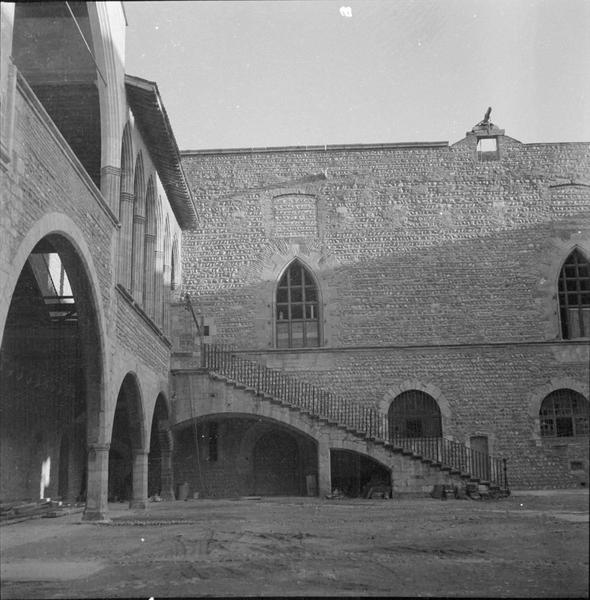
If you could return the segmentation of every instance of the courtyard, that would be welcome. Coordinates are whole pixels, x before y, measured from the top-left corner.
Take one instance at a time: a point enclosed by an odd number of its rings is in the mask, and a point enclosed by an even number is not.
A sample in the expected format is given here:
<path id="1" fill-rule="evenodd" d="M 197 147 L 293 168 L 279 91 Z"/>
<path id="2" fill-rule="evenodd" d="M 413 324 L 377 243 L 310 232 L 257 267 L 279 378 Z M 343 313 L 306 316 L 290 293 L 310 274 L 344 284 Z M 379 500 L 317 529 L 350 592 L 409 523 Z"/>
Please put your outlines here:
<path id="1" fill-rule="evenodd" d="M 328 596 L 588 597 L 588 490 L 575 490 L 514 492 L 509 498 L 491 501 L 416 499 L 373 500 L 282 497 L 150 503 L 149 511 L 132 511 L 123 504 L 110 504 L 111 523 L 82 522 L 80 513 L 2 525 L 2 598 L 134 597 L 253 596 Z"/>

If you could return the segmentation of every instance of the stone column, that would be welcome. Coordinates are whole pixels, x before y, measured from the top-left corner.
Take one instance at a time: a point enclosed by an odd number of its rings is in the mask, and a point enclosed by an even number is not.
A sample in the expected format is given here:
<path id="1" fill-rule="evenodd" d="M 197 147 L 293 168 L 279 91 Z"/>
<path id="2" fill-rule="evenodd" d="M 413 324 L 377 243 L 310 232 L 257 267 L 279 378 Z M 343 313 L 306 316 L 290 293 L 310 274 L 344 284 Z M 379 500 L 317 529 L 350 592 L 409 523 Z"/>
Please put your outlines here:
<path id="1" fill-rule="evenodd" d="M 143 298 L 144 276 L 144 265 L 145 243 L 144 230 L 145 232 L 145 217 L 141 215 L 133 215 L 133 230 L 132 271 L 131 275 L 132 287 L 132 295 L 137 303 L 142 304 Z"/>
<path id="2" fill-rule="evenodd" d="M 132 500 L 130 501 L 129 508 L 136 509 L 147 509 L 148 470 L 148 451 L 135 448 L 132 452 L 133 456 L 132 477 Z"/>
<path id="3" fill-rule="evenodd" d="M 155 296 L 154 315 L 155 313 L 154 322 L 162 329 L 162 321 L 163 307 L 162 309 L 164 284 L 163 273 L 163 251 L 155 249 L 155 291 L 154 298 Z"/>
<path id="4" fill-rule="evenodd" d="M 162 304 L 162 330 L 166 336 L 169 336 L 169 326 L 170 304 L 171 299 L 170 284 L 171 278 L 170 280 L 171 269 L 169 256 L 170 256 L 169 252 L 168 255 L 164 254 L 163 277 Z"/>
<path id="5" fill-rule="evenodd" d="M 330 442 L 328 436 L 321 436 L 318 441 L 318 484 L 319 496 L 321 499 L 332 492 L 331 478 Z"/>
<path id="6" fill-rule="evenodd" d="M 172 451 L 167 449 L 161 449 L 161 463 L 160 467 L 161 471 L 160 479 L 161 487 L 161 496 L 163 500 L 174 500 L 175 498 L 173 482 Z"/>
<path id="7" fill-rule="evenodd" d="M 106 165 L 101 168 L 101 177 L 100 188 L 103 196 L 111 209 L 115 215 L 119 215 L 119 206 L 120 184 L 121 172 L 119 167 L 108 165 Z"/>
<path id="8" fill-rule="evenodd" d="M 120 207 L 119 217 L 121 226 L 119 233 L 118 254 L 118 282 L 128 290 L 131 290 L 131 260 L 133 227 L 134 194 L 127 192 L 121 192 Z"/>
<path id="9" fill-rule="evenodd" d="M 145 279 L 143 305 L 145 313 L 153 320 L 155 320 L 155 260 L 156 238 L 155 234 L 145 233 L 145 263 L 144 267 L 145 271 Z"/>
<path id="10" fill-rule="evenodd" d="M 88 449 L 87 478 L 87 490 L 86 507 L 83 516 L 83 520 L 95 521 L 98 520 L 108 520 L 108 478 L 109 452 L 110 444 L 89 444 Z"/>

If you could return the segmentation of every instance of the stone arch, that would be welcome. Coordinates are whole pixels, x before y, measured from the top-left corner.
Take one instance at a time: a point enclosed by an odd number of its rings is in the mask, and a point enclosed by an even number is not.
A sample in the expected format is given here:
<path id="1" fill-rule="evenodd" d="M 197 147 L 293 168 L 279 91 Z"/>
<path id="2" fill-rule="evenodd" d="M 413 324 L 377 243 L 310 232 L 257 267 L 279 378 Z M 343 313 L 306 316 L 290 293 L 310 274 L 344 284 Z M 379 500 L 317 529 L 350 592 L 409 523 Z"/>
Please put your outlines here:
<path id="1" fill-rule="evenodd" d="M 378 408 L 382 414 L 387 415 L 392 401 L 405 391 L 416 390 L 424 392 L 433 398 L 437 403 L 441 413 L 443 434 L 451 420 L 451 409 L 448 401 L 440 389 L 435 385 L 431 383 L 424 383 L 418 380 L 412 380 L 408 379 L 392 387 L 388 390 L 379 404 Z"/>
<path id="2" fill-rule="evenodd" d="M 120 193 L 130 194 L 130 195 L 134 193 L 134 163 L 133 159 L 134 153 L 131 123 L 128 121 L 125 125 L 121 141 L 120 154 L 120 167 L 121 171 L 120 186 Z"/>
<path id="3" fill-rule="evenodd" d="M 562 339 L 559 297 L 558 290 L 560 273 L 565 262 L 571 253 L 576 249 L 582 253 L 586 258 L 590 257 L 590 246 L 582 239 L 580 234 L 567 239 L 562 239 L 558 237 L 552 237 L 547 256 L 539 260 L 541 275 L 536 291 L 541 299 L 543 317 L 546 323 L 546 335 L 552 339 Z"/>
<path id="4" fill-rule="evenodd" d="M 177 297 L 180 292 L 180 285 L 182 280 L 181 269 L 182 267 L 180 257 L 180 250 L 179 237 L 177 233 L 175 233 L 172 243 L 171 254 L 170 286 L 173 297 Z"/>
<path id="5" fill-rule="evenodd" d="M 90 323 L 95 334 L 90 336 L 89 343 L 84 345 L 91 347 L 98 358 L 96 369 L 101 374 L 93 384 L 93 389 L 102 390 L 106 357 L 106 351 L 104 345 L 106 337 L 106 326 L 101 297 L 99 280 L 90 249 L 84 235 L 75 223 L 66 215 L 59 213 L 47 213 L 33 225 L 29 229 L 12 258 L 9 271 L 4 278 L 4 284 L 0 290 L 0 345 L 3 341 L 9 306 L 19 278 L 25 264 L 36 245 L 43 239 L 49 236 L 62 248 L 72 250 L 79 264 L 75 266 L 77 274 L 73 276 L 72 286 L 79 289 L 85 296 L 84 306 L 80 306 L 86 322 Z M 97 394 L 96 411 L 100 412 L 104 411 L 105 395 L 101 391 Z M 93 438 L 95 442 L 103 441 L 96 433 Z M 96 432 L 100 430 L 101 423 L 96 422 Z"/>
<path id="6" fill-rule="evenodd" d="M 131 289 L 133 297 L 137 302 L 141 303 L 143 295 L 144 272 L 143 269 L 144 255 L 145 251 L 144 247 L 146 200 L 146 186 L 144 168 L 143 153 L 139 151 L 135 162 L 134 183 L 134 199 L 131 264 Z"/>
<path id="7" fill-rule="evenodd" d="M 323 311 L 322 290 L 317 276 L 305 261 L 296 257 L 283 267 L 275 282 L 272 304 L 273 308 L 273 335 L 275 347 L 321 347 L 323 338 Z M 301 276 L 306 278 L 305 286 L 302 281 L 297 289 L 301 295 L 301 304 L 298 302 L 292 305 L 295 301 L 291 296 L 291 291 L 284 287 L 285 280 L 292 276 L 286 277 L 287 273 L 299 272 L 299 267 Z M 291 320 L 291 316 L 287 315 L 285 319 L 285 323 L 281 323 L 284 311 L 280 310 L 282 305 L 289 314 L 295 307 L 302 312 Z M 297 345 L 294 338 L 295 334 L 293 330 L 296 322 L 301 328 L 301 346 Z M 306 297 L 307 290 L 311 290 L 311 298 Z M 312 282 L 312 286 L 308 287 L 308 277 Z M 312 314 L 307 314 L 309 309 Z M 299 318 L 303 322 L 298 322 Z"/>
<path id="8" fill-rule="evenodd" d="M 560 338 L 563 339 L 573 339 L 572 338 L 564 336 L 564 317 L 562 313 L 563 309 L 560 298 L 559 287 L 559 279 L 566 262 L 576 251 L 580 256 L 587 261 L 590 261 L 590 250 L 586 251 L 580 244 L 574 244 L 569 247 L 569 251 L 565 254 L 563 251 L 558 253 L 561 260 L 552 274 L 553 287 L 553 291 L 556 302 L 557 326 Z M 590 337 L 590 332 L 585 332 L 585 337 Z"/>
<path id="9" fill-rule="evenodd" d="M 131 124 L 127 122 L 122 136 L 120 161 L 121 167 L 119 213 L 120 228 L 118 238 L 118 281 L 127 289 L 131 289 L 131 262 L 133 227 L 134 194 L 133 183 L 134 179 L 133 146 L 131 130 Z"/>
<path id="10" fill-rule="evenodd" d="M 171 253 L 170 221 L 168 215 L 166 215 L 164 224 L 163 247 L 163 273 L 162 306 L 162 329 L 166 335 L 168 334 L 169 326 L 170 283 Z"/>
<path id="11" fill-rule="evenodd" d="M 2 420 L 7 428 L 2 435 L 19 432 L 18 420 L 24 418 L 30 431 L 37 424 L 39 429 L 38 444 L 33 440 L 28 445 L 28 452 L 44 451 L 54 463 L 53 493 L 63 492 L 73 499 L 81 496 L 87 499 L 87 513 L 105 508 L 100 480 L 91 477 L 94 456 L 86 456 L 86 445 L 91 449 L 102 442 L 104 406 L 105 372 L 104 324 L 99 287 L 90 252 L 82 234 L 67 216 L 49 213 L 36 223 L 22 241 L 12 261 L 12 267 L 3 290 L 2 315 L 2 353 L 4 365 L 2 369 L 2 397 L 17 399 L 24 394 L 18 411 L 6 406 Z M 22 344 L 32 336 L 37 340 L 30 342 L 37 356 L 33 365 L 22 353 Z M 2 457 L 6 460 L 22 462 L 22 449 L 16 437 L 10 454 Z M 50 286 L 45 293 L 41 281 L 56 278 L 55 267 L 61 272 L 59 289 Z M 32 397 L 41 394 L 32 411 L 26 405 L 27 398 Z M 63 365 L 55 355 L 54 343 L 67 358 Z M 42 298 L 48 294 L 63 299 L 47 305 Z M 30 320 L 31 309 L 40 320 L 39 325 Z M 27 373 L 36 380 L 30 387 L 27 383 Z M 17 304 L 12 302 L 19 288 L 21 295 Z M 59 483 L 59 475 L 68 479 L 69 483 Z M 5 465 L 1 471 L 10 472 L 15 470 Z M 61 376 L 52 376 L 57 368 Z M 12 487 L 3 483 L 3 490 Z M 42 364 L 49 370 L 45 375 Z M 29 480 L 37 478 L 32 472 Z"/>
<path id="12" fill-rule="evenodd" d="M 546 384 L 535 389 L 528 394 L 528 416 L 531 429 L 531 438 L 535 440 L 539 443 L 541 442 L 540 419 L 540 410 L 543 400 L 552 392 L 561 389 L 570 389 L 582 395 L 588 400 L 590 395 L 589 386 L 581 383 L 573 378 L 567 377 L 563 378 L 553 378 Z"/>
<path id="13" fill-rule="evenodd" d="M 124 377 L 120 385 L 114 410 L 112 417 L 109 459 L 109 499 L 117 501 L 128 500 L 131 508 L 145 508 L 147 497 L 147 436 L 145 424 L 145 418 L 141 388 L 136 373 L 128 372 Z"/>
<path id="14" fill-rule="evenodd" d="M 173 437 L 171 429 L 169 404 L 165 395 L 161 391 L 157 397 L 152 417 L 150 431 L 148 465 L 148 496 L 158 495 L 165 500 L 174 500 L 174 493 L 172 460 L 173 446 Z"/>
<path id="15" fill-rule="evenodd" d="M 160 195 L 158 195 L 155 204 L 155 223 L 156 233 L 155 256 L 155 262 L 154 266 L 155 270 L 154 295 L 154 315 L 156 324 L 162 327 L 162 318 L 163 310 L 162 306 L 163 300 L 164 274 L 164 226 L 162 204 L 162 200 Z"/>
<path id="16" fill-rule="evenodd" d="M 326 271 L 336 269 L 341 264 L 336 257 L 315 246 L 293 241 L 277 242 L 266 245 L 252 267 L 254 279 L 258 281 L 261 313 L 265 315 L 268 325 L 264 325 L 259 331 L 259 341 L 265 345 L 270 341 L 274 344 L 276 340 L 275 315 L 275 301 L 276 287 L 281 275 L 293 260 L 298 259 L 308 268 L 315 278 L 321 293 L 322 314 L 320 326 L 323 346 L 330 344 L 335 328 L 331 327 L 334 320 L 330 307 L 338 305 L 337 289 L 326 281 L 323 275 Z"/>

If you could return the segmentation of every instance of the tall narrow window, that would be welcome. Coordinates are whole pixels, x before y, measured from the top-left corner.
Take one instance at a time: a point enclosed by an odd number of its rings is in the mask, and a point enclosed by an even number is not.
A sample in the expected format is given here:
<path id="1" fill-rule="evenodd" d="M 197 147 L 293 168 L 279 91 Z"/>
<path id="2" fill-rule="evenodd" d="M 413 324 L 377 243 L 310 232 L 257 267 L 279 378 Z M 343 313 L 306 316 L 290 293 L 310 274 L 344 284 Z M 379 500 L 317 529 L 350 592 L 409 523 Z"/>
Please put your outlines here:
<path id="1" fill-rule="evenodd" d="M 566 437 L 583 436 L 589 434 L 589 403 L 581 394 L 569 389 L 559 389 L 551 393 L 543 400 L 540 411 L 540 417 L 541 435 L 545 437 Z"/>
<path id="2" fill-rule="evenodd" d="M 561 271 L 559 279 L 559 298 L 562 332 L 562 338 L 569 339 L 584 337 L 590 337 L 590 264 L 577 248 L 568 257 Z"/>
<path id="3" fill-rule="evenodd" d="M 276 335 L 277 347 L 284 348 L 316 347 L 320 345 L 319 299 L 317 286 L 313 277 L 300 261 L 295 260 L 287 269 L 279 281 L 276 297 Z"/>

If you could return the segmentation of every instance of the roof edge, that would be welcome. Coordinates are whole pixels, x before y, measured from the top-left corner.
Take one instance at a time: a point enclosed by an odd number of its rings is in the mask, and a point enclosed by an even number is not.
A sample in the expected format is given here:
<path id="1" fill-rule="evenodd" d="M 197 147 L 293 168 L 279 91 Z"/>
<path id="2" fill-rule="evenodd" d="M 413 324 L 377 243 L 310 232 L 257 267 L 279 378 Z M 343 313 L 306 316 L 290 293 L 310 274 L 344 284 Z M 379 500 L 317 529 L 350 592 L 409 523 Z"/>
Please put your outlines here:
<path id="1" fill-rule="evenodd" d="M 247 148 L 224 148 L 212 149 L 184 150 L 180 152 L 181 156 L 216 154 L 240 154 L 263 153 L 298 152 L 350 151 L 401 149 L 418 149 L 441 148 L 449 147 L 449 141 L 436 141 L 432 142 L 412 142 L 392 143 L 370 144 L 346 144 L 324 145 L 298 146 L 257 147 Z"/>
<path id="2" fill-rule="evenodd" d="M 171 173 L 167 168 L 149 135 L 142 131 L 142 136 L 158 171 L 159 176 L 166 191 L 170 204 L 181 227 L 189 227 L 195 224 L 198 217 L 188 182 L 182 164 L 181 155 L 163 102 L 156 82 L 151 81 L 135 76 L 125 74 L 125 86 L 139 91 L 149 95 L 154 106 L 152 112 L 159 120 L 170 157 L 174 163 L 174 169 L 175 173 Z M 139 110 L 127 96 L 132 111 Z M 141 123 L 138 123 L 140 130 L 142 129 Z"/>

